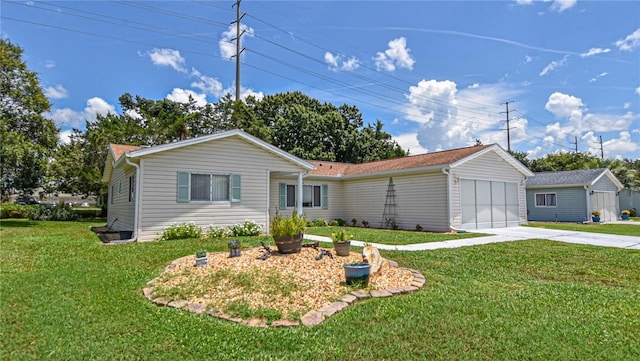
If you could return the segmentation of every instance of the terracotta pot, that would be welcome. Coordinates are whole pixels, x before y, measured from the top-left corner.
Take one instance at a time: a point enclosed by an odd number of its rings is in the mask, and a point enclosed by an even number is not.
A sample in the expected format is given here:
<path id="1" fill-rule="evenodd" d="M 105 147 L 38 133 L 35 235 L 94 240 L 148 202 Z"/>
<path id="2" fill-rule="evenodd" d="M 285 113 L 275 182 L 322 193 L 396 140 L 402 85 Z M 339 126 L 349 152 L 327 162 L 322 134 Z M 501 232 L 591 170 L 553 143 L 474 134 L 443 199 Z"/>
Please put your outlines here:
<path id="1" fill-rule="evenodd" d="M 300 235 L 288 236 L 273 237 L 277 247 L 279 253 L 283 254 L 300 253 L 302 245 L 303 234 L 298 234 Z"/>

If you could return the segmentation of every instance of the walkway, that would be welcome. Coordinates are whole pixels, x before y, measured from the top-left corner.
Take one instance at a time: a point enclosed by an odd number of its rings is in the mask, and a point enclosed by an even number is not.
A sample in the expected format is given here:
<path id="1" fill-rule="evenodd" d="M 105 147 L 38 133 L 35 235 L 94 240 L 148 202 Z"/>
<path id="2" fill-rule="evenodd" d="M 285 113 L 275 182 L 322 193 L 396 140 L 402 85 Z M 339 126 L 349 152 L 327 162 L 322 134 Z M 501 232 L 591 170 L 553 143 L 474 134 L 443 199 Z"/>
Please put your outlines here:
<path id="1" fill-rule="evenodd" d="M 640 236 L 625 236 L 596 233 L 559 230 L 531 227 L 510 227 L 506 228 L 499 228 L 480 230 L 476 232 L 494 234 L 489 236 L 461 239 L 446 241 L 404 245 L 391 245 L 375 243 L 366 243 L 369 245 L 385 250 L 414 251 L 431 250 L 443 248 L 454 248 L 492 243 L 523 240 L 537 238 L 570 243 L 640 250 Z M 305 234 L 304 238 L 309 240 L 326 242 L 330 242 L 332 238 Z M 365 242 L 357 241 L 350 241 L 353 246 L 365 246 Z M 639 230 L 638 234 L 640 235 L 640 222 L 633 222 L 639 225 Z"/>

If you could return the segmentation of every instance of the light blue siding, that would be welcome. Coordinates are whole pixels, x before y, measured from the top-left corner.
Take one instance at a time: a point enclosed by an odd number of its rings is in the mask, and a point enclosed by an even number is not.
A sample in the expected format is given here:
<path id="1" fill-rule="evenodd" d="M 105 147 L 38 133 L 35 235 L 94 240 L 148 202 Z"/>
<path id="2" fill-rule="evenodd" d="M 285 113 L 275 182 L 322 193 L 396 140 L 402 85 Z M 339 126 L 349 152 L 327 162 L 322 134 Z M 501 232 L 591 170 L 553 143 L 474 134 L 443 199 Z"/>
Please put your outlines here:
<path id="1" fill-rule="evenodd" d="M 580 222 L 587 221 L 587 201 L 586 190 L 582 187 L 575 187 L 573 188 L 554 188 L 532 189 L 527 189 L 527 212 L 529 221 L 548 221 L 571 222 Z M 535 193 L 556 193 L 556 207 L 536 207 Z"/>

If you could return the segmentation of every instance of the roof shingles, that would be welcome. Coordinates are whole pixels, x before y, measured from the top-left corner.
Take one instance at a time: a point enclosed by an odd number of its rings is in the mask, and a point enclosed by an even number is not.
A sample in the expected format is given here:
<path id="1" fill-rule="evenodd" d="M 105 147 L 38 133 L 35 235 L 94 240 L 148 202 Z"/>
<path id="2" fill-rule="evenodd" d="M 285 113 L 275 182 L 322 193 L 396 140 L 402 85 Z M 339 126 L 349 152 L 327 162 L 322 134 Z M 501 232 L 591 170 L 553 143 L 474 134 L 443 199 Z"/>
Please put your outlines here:
<path id="1" fill-rule="evenodd" d="M 321 161 L 308 161 L 317 168 L 310 173 L 313 175 L 330 176 L 372 174 L 393 171 L 428 167 L 433 166 L 448 165 L 467 157 L 490 146 L 491 145 L 482 145 L 424 154 L 357 164 L 342 163 Z"/>

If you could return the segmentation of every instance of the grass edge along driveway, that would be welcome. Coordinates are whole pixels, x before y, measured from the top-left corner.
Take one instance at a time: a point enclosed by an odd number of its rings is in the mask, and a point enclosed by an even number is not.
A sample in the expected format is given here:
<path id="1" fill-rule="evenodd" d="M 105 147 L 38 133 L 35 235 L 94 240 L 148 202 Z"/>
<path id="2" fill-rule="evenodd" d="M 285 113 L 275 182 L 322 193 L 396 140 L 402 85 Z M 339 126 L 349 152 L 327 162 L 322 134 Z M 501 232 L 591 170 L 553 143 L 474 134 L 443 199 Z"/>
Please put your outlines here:
<path id="1" fill-rule="evenodd" d="M 433 360 L 471 359 L 476 360 L 636 360 L 640 355 L 640 274 L 640 251 L 566 244 L 541 240 L 532 240 L 421 252 L 382 251 L 383 255 L 407 267 L 418 269 L 428 279 L 425 288 L 412 294 L 360 302 L 336 314 L 317 327 L 254 329 L 204 315 L 153 305 L 142 296 L 141 291 L 147 281 L 155 277 L 173 260 L 201 249 L 226 252 L 225 240 L 188 240 L 108 245 L 101 245 L 86 223 L 4 221 L 0 222 L 0 359 L 23 360 L 57 359 L 62 360 L 179 360 L 200 359 L 233 360 L 338 360 L 342 359 Z M 257 246 L 262 237 L 241 239 L 246 246 Z"/>

